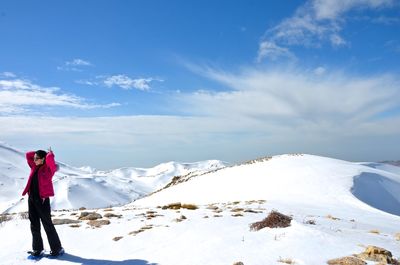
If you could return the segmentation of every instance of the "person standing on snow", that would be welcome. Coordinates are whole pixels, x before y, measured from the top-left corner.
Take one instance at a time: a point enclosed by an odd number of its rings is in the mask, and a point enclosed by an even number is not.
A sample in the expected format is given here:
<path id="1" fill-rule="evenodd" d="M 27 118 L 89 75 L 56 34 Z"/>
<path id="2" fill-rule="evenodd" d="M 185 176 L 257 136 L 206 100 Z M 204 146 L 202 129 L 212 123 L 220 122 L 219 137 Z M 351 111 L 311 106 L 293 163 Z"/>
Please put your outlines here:
<path id="1" fill-rule="evenodd" d="M 32 251 L 28 252 L 33 256 L 39 257 L 44 254 L 43 242 L 40 229 L 41 229 L 40 222 L 41 221 L 46 233 L 51 250 L 50 255 L 53 256 L 58 256 L 64 253 L 59 237 L 51 219 L 50 196 L 54 196 L 54 190 L 52 180 L 53 176 L 57 170 L 57 166 L 54 159 L 54 154 L 50 147 L 48 153 L 42 150 L 26 152 L 26 156 L 27 162 L 31 170 L 26 186 L 23 192 L 22 197 L 29 193 L 28 204 L 30 225 L 32 236 Z"/>

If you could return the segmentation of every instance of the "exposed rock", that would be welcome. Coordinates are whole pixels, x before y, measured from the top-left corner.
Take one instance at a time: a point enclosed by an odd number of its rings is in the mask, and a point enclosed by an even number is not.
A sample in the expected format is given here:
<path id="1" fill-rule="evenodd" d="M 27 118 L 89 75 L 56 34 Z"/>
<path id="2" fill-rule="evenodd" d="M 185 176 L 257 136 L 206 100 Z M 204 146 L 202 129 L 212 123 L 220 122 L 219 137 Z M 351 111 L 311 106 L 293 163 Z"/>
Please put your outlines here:
<path id="1" fill-rule="evenodd" d="M 77 219 L 82 220 L 95 220 L 100 219 L 103 217 L 99 214 L 94 212 L 82 212 L 79 218 Z"/>
<path id="2" fill-rule="evenodd" d="M 121 218 L 122 216 L 123 215 L 119 215 L 111 213 L 106 213 L 104 216 L 104 217 L 109 218 L 113 218 L 113 217 L 117 218 Z"/>
<path id="3" fill-rule="evenodd" d="M 123 238 L 122 236 L 118 236 L 113 238 L 114 241 L 118 241 Z"/>
<path id="4" fill-rule="evenodd" d="M 244 263 L 242 262 L 237 262 L 233 263 L 233 265 L 244 265 Z"/>
<path id="5" fill-rule="evenodd" d="M 187 219 L 187 217 L 183 215 L 180 216 L 180 217 L 173 220 L 173 221 L 178 222 L 182 222 L 182 221 Z"/>
<path id="6" fill-rule="evenodd" d="M 327 262 L 329 265 L 363 265 L 367 264 L 366 262 L 359 258 L 350 256 L 346 256 L 348 257 L 344 257 L 330 260 Z"/>
<path id="7" fill-rule="evenodd" d="M 53 224 L 56 225 L 72 224 L 80 223 L 82 221 L 77 220 L 67 219 L 52 219 Z"/>
<path id="8" fill-rule="evenodd" d="M 103 225 L 109 225 L 110 223 L 110 221 L 108 220 L 90 220 L 88 223 L 88 225 L 95 227 L 101 227 Z"/>
<path id="9" fill-rule="evenodd" d="M 234 217 L 243 217 L 243 214 L 239 213 L 236 213 L 231 215 Z"/>
<path id="10" fill-rule="evenodd" d="M 381 264 L 393 264 L 398 265 L 399 263 L 396 259 L 392 257 L 392 253 L 386 249 L 374 246 L 368 246 L 364 252 L 356 255 L 358 257 L 365 260 L 375 261 L 380 263 Z"/>

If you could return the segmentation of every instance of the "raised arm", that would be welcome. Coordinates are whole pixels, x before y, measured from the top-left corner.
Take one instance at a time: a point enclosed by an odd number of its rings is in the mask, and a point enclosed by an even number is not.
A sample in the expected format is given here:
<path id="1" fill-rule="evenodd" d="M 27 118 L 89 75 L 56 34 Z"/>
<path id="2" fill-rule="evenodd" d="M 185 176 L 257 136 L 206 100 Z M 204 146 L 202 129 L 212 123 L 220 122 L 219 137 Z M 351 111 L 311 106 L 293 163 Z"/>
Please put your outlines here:
<path id="1" fill-rule="evenodd" d="M 30 151 L 26 153 L 26 156 L 27 162 L 30 168 L 33 168 L 35 166 L 34 159 L 35 151 Z"/>
<path id="2" fill-rule="evenodd" d="M 47 155 L 46 158 L 46 164 L 51 171 L 53 175 L 54 175 L 57 170 L 57 165 L 56 165 L 54 157 L 55 157 L 54 153 L 50 150 Z"/>

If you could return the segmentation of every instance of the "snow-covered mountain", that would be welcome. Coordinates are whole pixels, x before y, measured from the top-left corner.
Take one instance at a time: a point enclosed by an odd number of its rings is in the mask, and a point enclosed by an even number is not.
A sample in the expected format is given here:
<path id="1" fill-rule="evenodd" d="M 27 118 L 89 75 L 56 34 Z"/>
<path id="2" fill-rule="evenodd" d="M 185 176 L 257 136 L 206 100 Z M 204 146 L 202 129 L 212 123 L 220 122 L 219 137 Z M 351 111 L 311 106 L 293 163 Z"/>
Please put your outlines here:
<path id="1" fill-rule="evenodd" d="M 76 168 L 57 161 L 59 168 L 53 179 L 56 196 L 52 200 L 52 209 L 77 209 L 81 207 L 90 208 L 98 208 L 126 204 L 156 190 L 160 189 L 169 182 L 175 176 L 185 175 L 196 172 L 201 173 L 223 167 L 227 164 L 217 160 L 209 160 L 195 163 L 184 163 L 170 162 L 161 164 L 151 168 L 137 168 L 129 167 L 106 171 L 98 171 L 87 168 Z M 25 186 L 29 172 L 29 168 L 26 162 L 25 154 L 3 143 L 0 143 L 0 213 L 5 212 L 18 212 L 27 210 L 27 203 L 21 196 L 22 191 Z"/>
<path id="2" fill-rule="evenodd" d="M 135 205 L 159 205 L 179 201 L 202 204 L 240 200 L 265 199 L 271 201 L 277 201 L 292 204 L 314 205 L 317 201 L 321 204 L 350 209 L 353 208 L 373 211 L 377 209 L 393 214 L 400 215 L 400 168 L 392 165 L 373 163 L 355 163 L 334 159 L 309 155 L 282 155 L 256 161 L 246 164 L 224 168 L 215 172 L 204 174 L 134 202 Z"/>
<path id="3" fill-rule="evenodd" d="M 332 259 L 344 257 L 353 258 L 354 254 L 366 253 L 367 246 L 372 245 L 392 252 L 394 258 L 400 257 L 400 212 L 400 176 L 396 167 L 375 163 L 356 163 L 310 155 L 281 155 L 223 168 L 206 173 L 191 174 L 175 178 L 167 187 L 124 206 L 95 210 L 103 216 L 100 227 L 91 221 L 78 221 L 81 211 L 53 211 L 54 219 L 67 219 L 81 223 L 56 227 L 67 253 L 57 260 L 40 260 L 42 265 L 71 265 L 75 264 L 96 265 L 102 264 L 167 265 L 201 265 L 205 264 L 222 265 L 242 262 L 246 265 L 285 264 L 321 265 Z M 0 259 L 4 265 L 29 264 L 23 251 L 31 247 L 28 239 L 29 221 L 17 215 L 0 225 L 0 238 L 8 238 L 0 242 Z M 265 218 L 273 209 L 292 217 L 291 226 L 284 228 L 265 228 L 258 231 L 251 231 L 248 226 Z M 112 174 L 124 178 L 145 174 L 139 170 L 121 169 Z M 183 204 L 193 204 L 197 207 L 175 209 L 161 206 L 179 202 Z M 364 262 L 346 264 L 377 264 L 364 257 Z M 44 248 L 49 249 L 46 239 Z M 147 171 L 147 176 L 156 175 Z"/>
<path id="4" fill-rule="evenodd" d="M 81 221 L 77 224 L 56 226 L 67 253 L 57 260 L 42 259 L 40 263 L 44 265 L 72 264 L 99 265 L 105 264 L 126 265 L 201 265 L 205 264 L 222 265 L 242 262 L 246 265 L 283 264 L 322 265 L 331 259 L 347 256 L 351 260 L 353 254 L 367 253 L 366 249 L 369 244 L 392 252 L 394 258 L 400 257 L 400 215 L 398 211 L 400 204 L 400 175 L 396 167 L 375 163 L 356 163 L 310 155 L 282 155 L 255 160 L 206 173 L 189 174 L 174 179 L 167 187 L 124 206 L 96 210 L 103 216 L 101 228 L 91 221 Z M 8 238 L 0 241 L 0 259 L 4 265 L 19 265 L 30 264 L 23 251 L 31 248 L 27 234 L 29 230 L 29 221 L 13 215 L 11 219 L 0 225 L 0 238 Z M 248 226 L 265 218 L 273 209 L 292 217 L 291 226 L 284 228 L 265 228 L 258 231 L 251 231 Z M 76 221 L 82 212 L 75 210 L 70 212 L 54 211 L 54 218 Z M 175 209 L 161 206 L 179 202 L 197 207 Z M 365 258 L 365 262 L 346 264 L 377 264 Z M 124 169 L 118 172 L 125 177 L 130 174 Z M 381 253 L 388 253 L 381 249 L 375 248 Z M 46 239 L 44 248 L 49 249 Z"/>

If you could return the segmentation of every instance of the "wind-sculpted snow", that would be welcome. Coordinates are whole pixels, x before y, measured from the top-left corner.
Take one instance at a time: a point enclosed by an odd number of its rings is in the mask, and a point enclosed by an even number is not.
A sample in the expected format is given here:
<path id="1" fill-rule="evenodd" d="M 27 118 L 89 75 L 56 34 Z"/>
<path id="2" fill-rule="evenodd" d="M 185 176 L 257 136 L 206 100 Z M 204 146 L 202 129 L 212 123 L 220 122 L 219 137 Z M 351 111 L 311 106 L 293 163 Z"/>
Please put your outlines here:
<path id="1" fill-rule="evenodd" d="M 400 216 L 400 182 L 394 180 L 375 173 L 365 172 L 354 178 L 354 186 L 352 190 L 353 194 L 359 199 L 364 202 L 376 208 L 386 212 Z"/>

